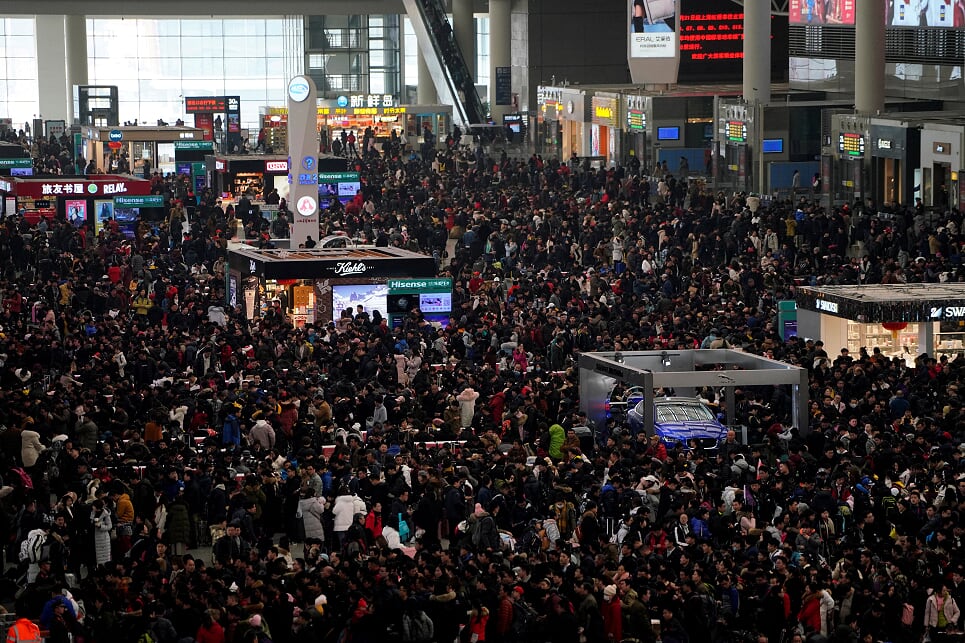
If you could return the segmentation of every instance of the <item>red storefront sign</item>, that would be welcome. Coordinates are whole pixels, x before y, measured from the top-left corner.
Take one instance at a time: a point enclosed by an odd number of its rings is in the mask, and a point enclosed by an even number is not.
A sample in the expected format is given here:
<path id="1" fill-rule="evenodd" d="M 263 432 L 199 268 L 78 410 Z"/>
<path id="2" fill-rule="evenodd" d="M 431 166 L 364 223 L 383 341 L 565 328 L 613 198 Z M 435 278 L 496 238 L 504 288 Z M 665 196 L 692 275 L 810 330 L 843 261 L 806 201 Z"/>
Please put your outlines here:
<path id="1" fill-rule="evenodd" d="M 62 196 L 78 198 L 95 197 L 111 197 L 119 195 L 149 195 L 151 191 L 151 182 L 146 180 L 112 175 L 104 175 L 91 180 L 83 177 L 39 179 L 14 179 L 13 190 L 17 197 L 28 197 L 36 199 L 50 199 Z"/>

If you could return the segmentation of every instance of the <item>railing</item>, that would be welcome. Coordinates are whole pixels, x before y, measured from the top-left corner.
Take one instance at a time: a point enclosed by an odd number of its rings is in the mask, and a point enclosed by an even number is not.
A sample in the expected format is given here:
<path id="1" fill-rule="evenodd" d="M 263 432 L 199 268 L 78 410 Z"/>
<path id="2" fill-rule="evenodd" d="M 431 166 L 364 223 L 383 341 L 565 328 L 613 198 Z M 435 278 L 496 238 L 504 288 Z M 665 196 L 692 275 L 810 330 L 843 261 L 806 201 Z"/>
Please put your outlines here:
<path id="1" fill-rule="evenodd" d="M 426 60 L 442 102 L 451 102 L 454 107 L 454 117 L 464 125 L 486 122 L 485 109 L 476 91 L 473 78 L 465 59 L 457 43 L 441 0 L 403 0 L 418 37 L 429 42 L 435 55 L 435 61 L 426 55 Z"/>

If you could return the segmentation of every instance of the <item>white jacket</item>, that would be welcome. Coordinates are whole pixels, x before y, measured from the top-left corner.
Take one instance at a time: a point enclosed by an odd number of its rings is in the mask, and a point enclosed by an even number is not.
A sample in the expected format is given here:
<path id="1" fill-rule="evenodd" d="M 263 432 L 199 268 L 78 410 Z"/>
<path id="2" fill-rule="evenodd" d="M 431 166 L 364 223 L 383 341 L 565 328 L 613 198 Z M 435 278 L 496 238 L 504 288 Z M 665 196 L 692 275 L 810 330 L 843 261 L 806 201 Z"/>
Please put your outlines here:
<path id="1" fill-rule="evenodd" d="M 333 530 L 336 532 L 345 532 L 350 528 L 353 522 L 355 514 L 360 513 L 366 514 L 366 508 L 365 503 L 359 496 L 346 494 L 337 497 L 333 506 L 334 524 Z"/>
<path id="2" fill-rule="evenodd" d="M 28 468 L 35 465 L 40 455 L 47 448 L 40 442 L 40 433 L 30 430 L 25 430 L 21 432 L 22 450 L 21 455 L 24 466 Z"/>

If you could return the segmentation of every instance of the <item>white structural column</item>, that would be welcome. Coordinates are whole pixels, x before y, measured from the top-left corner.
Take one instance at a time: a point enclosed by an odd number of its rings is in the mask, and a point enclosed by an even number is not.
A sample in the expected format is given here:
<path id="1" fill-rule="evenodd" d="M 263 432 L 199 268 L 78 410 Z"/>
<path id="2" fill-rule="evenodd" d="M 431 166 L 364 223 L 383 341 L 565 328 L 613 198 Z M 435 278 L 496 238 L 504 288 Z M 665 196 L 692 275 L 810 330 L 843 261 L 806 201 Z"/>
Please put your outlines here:
<path id="1" fill-rule="evenodd" d="M 438 103 L 436 88 L 427 64 L 425 58 L 422 48 L 417 46 L 418 51 L 417 62 L 417 103 L 420 105 L 434 105 Z M 420 131 L 414 134 L 419 135 Z"/>
<path id="2" fill-rule="evenodd" d="M 36 15 L 35 20 L 35 28 L 37 47 L 37 64 L 40 113 L 44 120 L 65 120 L 68 124 L 71 122 L 72 98 L 67 95 L 67 78 L 65 32 L 65 17 L 61 15 Z"/>
<path id="3" fill-rule="evenodd" d="M 496 105 L 496 88 L 497 76 L 496 69 L 500 67 L 511 67 L 512 58 L 511 53 L 511 0 L 489 0 L 489 43 L 490 65 L 489 100 L 491 116 L 496 123 L 501 125 L 503 116 L 512 111 L 512 107 L 508 105 Z"/>
<path id="4" fill-rule="evenodd" d="M 73 85 L 88 85 L 88 59 L 87 38 L 86 17 L 82 15 L 68 15 L 64 17 L 65 29 L 66 75 L 68 110 L 71 124 L 78 115 L 73 113 Z"/>
<path id="5" fill-rule="evenodd" d="M 477 80 L 476 63 L 476 36 L 472 0 L 452 0 L 453 30 L 456 41 L 468 67 L 472 78 Z"/>
<path id="6" fill-rule="evenodd" d="M 770 0 L 744 0 L 743 81 L 743 99 L 749 103 L 759 102 L 767 105 L 770 101 L 771 33 Z"/>
<path id="7" fill-rule="evenodd" d="M 855 9 L 856 13 L 855 26 L 855 106 L 856 112 L 873 115 L 884 108 L 885 56 L 885 3 L 872 0 L 857 0 Z"/>

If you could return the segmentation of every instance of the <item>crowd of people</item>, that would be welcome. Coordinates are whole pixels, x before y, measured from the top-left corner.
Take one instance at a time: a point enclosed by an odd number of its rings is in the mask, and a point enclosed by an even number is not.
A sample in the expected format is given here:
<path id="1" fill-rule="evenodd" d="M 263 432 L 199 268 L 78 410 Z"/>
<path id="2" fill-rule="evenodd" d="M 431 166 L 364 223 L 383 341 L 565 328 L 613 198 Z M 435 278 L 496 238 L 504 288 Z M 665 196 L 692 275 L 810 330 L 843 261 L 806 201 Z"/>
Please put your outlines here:
<path id="1" fill-rule="evenodd" d="M 901 207 L 883 218 L 862 204 L 826 209 L 807 201 L 761 203 L 757 197 L 717 194 L 664 173 L 651 179 L 639 165 L 600 169 L 539 158 L 512 159 L 450 147 L 429 159 L 373 155 L 354 161 L 364 185 L 357 201 L 324 214 L 322 235 L 337 231 L 381 245 L 407 246 L 439 257 L 440 274 L 454 278 L 453 315 L 444 329 L 428 324 L 415 309 L 397 329 L 369 310 L 346 310 L 337 321 L 295 327 L 280 304 L 252 317 L 225 304 L 225 255 L 235 216 L 209 195 L 179 203 L 172 177 L 156 183 L 172 206 L 169 218 L 140 224 L 133 240 L 109 224 L 97 234 L 56 220 L 32 225 L 16 214 L 0 221 L 0 435 L 1 517 L 7 568 L 0 594 L 28 636 L 35 620 L 53 642 L 230 643 L 370 641 L 507 642 L 902 641 L 953 639 L 962 627 L 965 416 L 962 405 L 963 356 L 890 357 L 871 346 L 856 355 L 815 338 L 782 340 L 775 326 L 776 302 L 793 297 L 795 285 L 961 281 L 962 214 Z M 803 366 L 810 371 L 810 426 L 790 429 L 790 392 L 779 386 L 739 389 L 733 411 L 751 439 L 743 445 L 732 431 L 716 451 L 694 450 L 630 431 L 618 415 L 596 427 L 579 411 L 578 353 L 599 350 L 687 349 L 713 345 L 733 347 Z M 699 396 L 720 408 L 720 391 L 706 389 Z M 266 227 L 246 220 L 253 235 Z"/>

